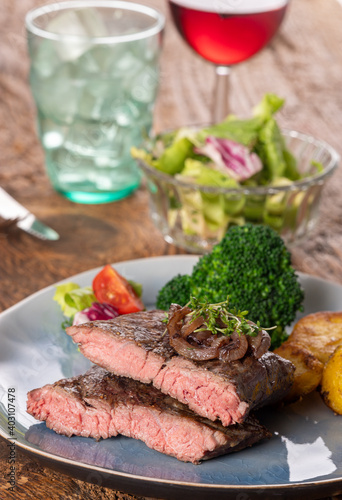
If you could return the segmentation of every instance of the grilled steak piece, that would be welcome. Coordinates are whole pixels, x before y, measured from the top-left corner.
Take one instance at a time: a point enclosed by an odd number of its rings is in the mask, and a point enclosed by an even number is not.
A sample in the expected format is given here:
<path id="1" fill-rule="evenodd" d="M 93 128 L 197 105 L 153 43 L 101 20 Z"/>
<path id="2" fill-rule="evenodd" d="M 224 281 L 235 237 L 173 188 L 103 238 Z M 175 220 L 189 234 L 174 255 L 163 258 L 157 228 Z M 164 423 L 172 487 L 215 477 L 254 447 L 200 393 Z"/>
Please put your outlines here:
<path id="1" fill-rule="evenodd" d="M 96 321 L 66 328 L 67 332 L 79 346 L 82 353 L 94 363 L 118 375 L 135 379 L 145 383 L 152 383 L 158 389 L 185 404 L 196 413 L 211 420 L 220 419 L 223 425 L 227 426 L 236 423 L 242 423 L 252 409 L 268 404 L 272 404 L 282 399 L 292 385 L 294 368 L 291 363 L 273 353 L 268 352 L 258 359 L 251 356 L 228 363 L 217 360 L 203 361 L 192 361 L 178 355 L 170 345 L 165 322 L 165 312 L 154 310 L 123 315 L 108 321 Z"/>
<path id="2" fill-rule="evenodd" d="M 270 437 L 270 433 L 255 419 L 250 416 L 244 424 L 237 424 L 227 428 L 196 415 L 185 406 L 172 398 L 163 394 L 153 387 L 128 378 L 118 377 L 95 365 L 84 375 L 59 381 L 52 385 L 47 385 L 40 389 L 31 390 L 28 394 L 27 411 L 37 419 L 45 421 L 47 426 L 60 434 L 70 436 L 75 435 L 97 439 L 111 437 L 120 434 L 142 440 L 150 448 L 175 457 L 180 460 L 196 463 L 212 457 L 240 450 L 255 443 L 263 438 Z"/>

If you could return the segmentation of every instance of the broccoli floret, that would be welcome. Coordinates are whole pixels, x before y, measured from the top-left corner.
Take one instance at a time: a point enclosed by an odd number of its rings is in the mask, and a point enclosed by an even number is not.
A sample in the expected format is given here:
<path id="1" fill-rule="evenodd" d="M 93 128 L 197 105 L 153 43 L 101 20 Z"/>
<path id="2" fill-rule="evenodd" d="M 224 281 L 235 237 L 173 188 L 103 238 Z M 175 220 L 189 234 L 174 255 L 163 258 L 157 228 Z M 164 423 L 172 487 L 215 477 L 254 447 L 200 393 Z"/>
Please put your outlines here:
<path id="1" fill-rule="evenodd" d="M 164 286 L 159 292 L 157 296 L 156 306 L 160 309 L 165 310 L 169 310 L 171 303 L 176 303 L 183 306 L 189 302 L 191 295 L 191 281 L 189 275 L 183 275 L 179 274 L 167 282 Z"/>
<path id="2" fill-rule="evenodd" d="M 214 303 L 225 301 L 229 296 L 229 303 L 232 310 L 248 311 L 248 319 L 255 322 L 259 322 L 262 327 L 267 328 L 278 327 L 269 331 L 272 341 L 272 350 L 286 339 L 285 327 L 293 322 L 297 311 L 303 310 L 304 293 L 300 285 L 298 277 L 291 264 L 291 255 L 280 236 L 270 227 L 259 225 L 247 224 L 243 226 L 232 226 L 218 245 L 214 246 L 212 252 L 201 257 L 195 266 L 191 275 L 177 275 L 165 285 L 160 291 L 157 298 L 157 307 L 164 310 L 168 310 L 171 303 L 177 303 L 183 306 L 188 302 L 191 296 L 195 297 L 199 300 Z"/>
<path id="3" fill-rule="evenodd" d="M 234 226 L 229 229 L 219 244 L 214 247 L 211 253 L 202 256 L 195 267 L 191 276 L 191 294 L 200 300 L 206 300 L 212 303 L 224 301 L 229 295 L 229 302 L 232 309 L 247 310 L 249 319 L 255 322 L 259 321 L 260 325 L 266 328 L 277 326 L 277 330 L 269 331 L 272 339 L 272 348 L 276 347 L 287 337 L 283 329 L 294 320 L 297 311 L 301 310 L 304 297 L 304 293 L 299 283 L 298 278 L 291 264 L 291 255 L 280 236 L 268 226 L 247 224 L 243 226 Z"/>

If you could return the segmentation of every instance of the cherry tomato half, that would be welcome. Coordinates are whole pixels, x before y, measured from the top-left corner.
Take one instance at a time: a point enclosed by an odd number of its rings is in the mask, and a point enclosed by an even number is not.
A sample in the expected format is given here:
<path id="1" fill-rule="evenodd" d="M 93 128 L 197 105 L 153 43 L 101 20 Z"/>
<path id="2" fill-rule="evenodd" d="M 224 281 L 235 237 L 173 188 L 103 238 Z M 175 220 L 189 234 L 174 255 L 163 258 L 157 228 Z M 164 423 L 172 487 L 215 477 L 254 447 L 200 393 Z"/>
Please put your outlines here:
<path id="1" fill-rule="evenodd" d="M 142 302 L 129 282 L 123 277 L 110 265 L 106 265 L 94 278 L 92 285 L 95 296 L 100 303 L 108 303 L 117 308 L 119 314 L 126 314 L 143 310 L 144 306 Z"/>

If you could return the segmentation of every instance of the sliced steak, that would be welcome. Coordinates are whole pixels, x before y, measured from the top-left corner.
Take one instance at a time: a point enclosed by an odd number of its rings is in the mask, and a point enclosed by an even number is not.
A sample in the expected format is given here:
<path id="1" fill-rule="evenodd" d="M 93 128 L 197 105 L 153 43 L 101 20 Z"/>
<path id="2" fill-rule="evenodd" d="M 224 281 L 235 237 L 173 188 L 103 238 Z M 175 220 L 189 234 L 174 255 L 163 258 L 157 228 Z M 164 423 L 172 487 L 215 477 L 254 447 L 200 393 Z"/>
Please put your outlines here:
<path id="1" fill-rule="evenodd" d="M 112 320 L 91 322 L 67 328 L 67 332 L 79 346 L 82 353 L 94 363 L 118 375 L 135 379 L 145 383 L 152 383 L 158 389 L 185 404 L 196 413 L 212 420 L 220 419 L 223 425 L 227 426 L 236 423 L 242 423 L 252 409 L 268 404 L 272 404 L 282 399 L 292 385 L 294 368 L 292 364 L 273 353 L 268 352 L 258 359 L 252 356 L 228 363 L 217 360 L 203 361 L 192 361 L 178 355 L 170 345 L 163 311 L 145 311 L 121 316 Z"/>
<path id="2" fill-rule="evenodd" d="M 255 443 L 263 438 L 270 437 L 270 433 L 256 420 L 250 416 L 244 424 L 237 424 L 227 428 L 196 415 L 185 406 L 172 398 L 163 394 L 152 386 L 146 385 L 128 378 L 118 377 L 97 366 L 92 368 L 84 375 L 59 381 L 52 385 L 47 385 L 40 389 L 28 392 L 27 411 L 39 420 L 45 421 L 47 426 L 60 434 L 68 436 L 76 435 L 98 439 L 121 435 L 142 440 L 150 448 L 185 461 L 196 463 L 212 457 L 240 450 Z"/>

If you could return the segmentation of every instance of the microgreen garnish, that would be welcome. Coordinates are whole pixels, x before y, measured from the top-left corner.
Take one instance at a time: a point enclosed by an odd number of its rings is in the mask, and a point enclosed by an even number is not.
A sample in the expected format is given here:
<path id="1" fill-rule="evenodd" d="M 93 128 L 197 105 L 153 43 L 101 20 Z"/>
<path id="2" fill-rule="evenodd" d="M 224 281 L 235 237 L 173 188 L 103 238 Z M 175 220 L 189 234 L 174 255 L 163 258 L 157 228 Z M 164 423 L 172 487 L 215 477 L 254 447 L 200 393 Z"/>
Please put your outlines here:
<path id="1" fill-rule="evenodd" d="M 246 316 L 248 315 L 248 311 L 242 311 L 233 309 L 229 310 L 229 296 L 227 300 L 216 304 L 211 304 L 207 302 L 203 302 L 192 296 L 187 306 L 193 310 L 187 315 L 191 317 L 190 322 L 192 322 L 199 317 L 204 317 L 204 323 L 194 332 L 198 332 L 208 330 L 215 335 L 220 333 L 224 335 L 229 336 L 235 332 L 239 334 L 248 335 L 252 337 L 256 337 L 262 328 L 258 322 L 256 323 L 249 322 Z"/>

